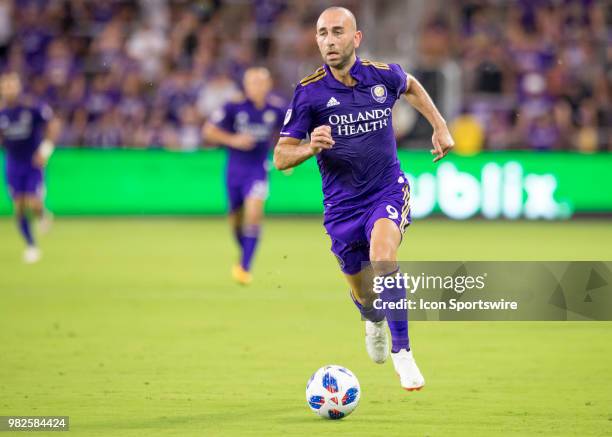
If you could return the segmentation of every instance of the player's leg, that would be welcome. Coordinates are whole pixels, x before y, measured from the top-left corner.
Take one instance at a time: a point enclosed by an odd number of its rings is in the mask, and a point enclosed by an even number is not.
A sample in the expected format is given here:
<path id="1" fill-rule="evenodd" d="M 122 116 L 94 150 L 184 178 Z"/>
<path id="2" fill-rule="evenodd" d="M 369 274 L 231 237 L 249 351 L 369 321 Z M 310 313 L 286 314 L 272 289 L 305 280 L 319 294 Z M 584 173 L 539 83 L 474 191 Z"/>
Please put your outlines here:
<path id="1" fill-rule="evenodd" d="M 27 204 L 26 197 L 20 194 L 16 194 L 13 199 L 13 205 L 15 217 L 16 218 L 19 230 L 24 240 L 28 246 L 35 246 L 33 235 L 31 229 L 29 218 L 27 212 Z"/>
<path id="2" fill-rule="evenodd" d="M 401 190 L 394 189 L 374 210 L 371 216 L 367 227 L 370 235 L 370 257 L 375 275 L 380 276 L 396 275 L 399 271 L 397 261 L 397 252 L 402 239 L 402 234 L 405 228 L 410 222 L 410 215 L 409 202 L 410 196 L 409 189 L 406 184 Z M 400 377 L 401 386 L 407 390 L 419 390 L 424 386 L 425 381 L 414 359 L 410 346 L 408 334 L 408 314 L 406 309 L 398 309 L 398 305 L 406 298 L 406 290 L 395 281 L 387 286 L 383 283 L 383 290 L 380 296 L 385 306 L 385 313 L 392 339 L 392 350 L 391 355 L 395 369 Z"/>
<path id="3" fill-rule="evenodd" d="M 374 293 L 372 284 L 373 272 L 371 266 L 367 266 L 358 273 L 351 275 L 346 274 L 345 276 L 351 288 L 350 293 L 353 301 L 365 322 L 365 338 L 366 350 L 371 359 L 375 362 L 381 364 L 385 362 L 389 354 L 389 342 L 386 327 L 384 311 L 374 305 L 374 301 L 378 296 Z"/>
<path id="4" fill-rule="evenodd" d="M 13 203 L 13 209 L 18 229 L 26 244 L 26 248 L 24 254 L 24 261 L 28 263 L 36 262 L 40 258 L 40 254 L 36 246 L 28 214 L 27 202 L 26 198 L 30 189 L 28 182 L 28 170 L 25 166 L 21 165 L 7 163 L 6 172 L 6 178 Z"/>
<path id="5" fill-rule="evenodd" d="M 41 225 L 48 228 L 42 230 L 45 231 L 50 227 L 50 223 L 44 223 L 44 211 L 43 198 L 44 194 L 43 175 L 43 171 L 41 168 L 33 167 L 28 169 L 25 174 L 24 189 L 24 198 L 27 217 L 34 218 L 38 220 Z M 39 248 L 29 249 L 28 250 L 25 257 L 28 262 L 34 262 L 39 260 L 41 255 Z"/>
<path id="6" fill-rule="evenodd" d="M 408 321 L 406 309 L 390 309 L 388 303 L 397 304 L 406 297 L 406 289 L 395 282 L 392 286 L 385 286 L 381 294 L 382 301 L 386 304 L 385 313 L 392 339 L 392 350 L 391 355 L 395 369 L 400 377 L 400 382 L 403 388 L 410 391 L 419 390 L 425 385 L 425 381 L 414 359 L 410 346 L 408 334 Z M 394 275 L 398 272 L 397 261 L 397 251 L 401 242 L 401 234 L 397 224 L 391 218 L 379 218 L 374 224 L 371 234 L 370 255 L 375 275 L 382 276 Z"/>
<path id="7" fill-rule="evenodd" d="M 243 207 L 241 206 L 235 209 L 230 211 L 228 215 L 228 220 L 232 234 L 233 234 L 235 241 L 240 251 L 242 257 L 242 243 L 243 245 L 242 237 Z"/>
<path id="8" fill-rule="evenodd" d="M 40 260 L 40 252 L 36 245 L 32 230 L 29 214 L 26 196 L 20 195 L 16 195 L 13 200 L 13 206 L 18 228 L 26 244 L 26 248 L 23 256 L 24 262 L 32 264 Z"/>
<path id="9" fill-rule="evenodd" d="M 349 214 L 342 213 L 338 214 L 327 212 L 325 216 L 324 225 L 331 240 L 331 251 L 335 255 L 349 285 L 351 298 L 365 323 L 366 334 L 365 339 L 366 349 L 371 359 L 377 363 L 383 363 L 389 355 L 388 338 L 383 310 L 374 306 L 375 296 L 372 287 L 372 270 L 369 264 L 369 245 L 363 230 L 366 222 L 367 210 L 361 211 L 353 211 Z"/>
<path id="10" fill-rule="evenodd" d="M 244 216 L 242 225 L 243 243 L 243 253 L 241 261 L 241 266 L 245 271 L 250 272 L 253 259 L 259 240 L 265 200 L 259 196 L 250 196 L 246 198 L 244 208 Z"/>
<path id="11" fill-rule="evenodd" d="M 45 191 L 42 172 L 35 168 L 30 178 L 27 198 L 26 200 L 27 208 L 38 221 L 38 231 L 43 234 L 46 234 L 51 228 L 53 220 L 53 214 L 46 210 L 44 205 Z"/>
<path id="12" fill-rule="evenodd" d="M 345 274 L 345 277 L 350 287 L 350 294 L 353 301 L 365 320 L 376 322 L 383 320 L 385 316 L 383 310 L 374 308 L 374 300 L 378 297 L 373 291 L 372 281 L 373 279 L 373 272 L 372 267 L 368 265 L 356 274 Z"/>
<path id="13" fill-rule="evenodd" d="M 241 253 L 240 262 L 233 269 L 233 275 L 235 280 L 241 284 L 246 285 L 252 281 L 252 276 L 250 272 L 252 261 L 258 244 L 264 205 L 268 191 L 267 180 L 257 180 L 243 181 L 236 189 L 234 195 L 234 206 L 240 205 L 241 211 L 240 220 L 236 220 L 236 225 L 240 226 L 239 232 L 241 244 Z"/>
<path id="14" fill-rule="evenodd" d="M 244 202 L 243 187 L 233 179 L 228 178 L 227 189 L 227 194 L 229 206 L 228 222 L 229 222 L 231 231 L 237 244 L 239 253 L 238 259 L 241 260 L 244 253 L 242 227 L 243 229 Z M 242 268 L 240 262 L 236 262 L 232 267 L 231 273 L 234 280 L 241 284 L 246 284 L 251 281 L 247 274 Z"/>
<path id="15" fill-rule="evenodd" d="M 30 227 L 30 222 L 29 218 L 34 217 L 41 220 L 43 213 L 43 172 L 41 168 L 31 167 L 24 170 L 23 178 L 24 177 L 22 189 L 24 194 L 23 199 L 25 212 L 24 216 L 28 219 L 28 227 Z M 29 263 L 37 262 L 41 256 L 40 250 L 33 244 L 28 246 L 24 255 L 24 260 Z"/>
<path id="16" fill-rule="evenodd" d="M 389 353 L 388 338 L 386 327 L 384 310 L 374 307 L 375 294 L 372 285 L 373 273 L 369 261 L 369 245 L 364 232 L 364 226 L 367 222 L 367 210 L 362 211 L 354 211 L 349 214 L 340 214 L 326 213 L 324 224 L 332 242 L 331 251 L 336 257 L 349 285 L 351 298 L 365 322 L 366 333 L 365 340 L 367 353 L 375 363 L 383 363 L 387 358 Z"/>
<path id="17" fill-rule="evenodd" d="M 370 243 L 370 259 L 372 263 L 373 271 L 376 276 L 383 276 L 394 275 L 398 272 L 397 259 L 397 251 L 401 242 L 402 237 L 398 227 L 390 218 L 379 218 L 375 222 L 371 232 Z M 395 353 L 402 349 L 410 350 L 409 344 L 407 320 L 407 311 L 403 310 L 389 309 L 388 304 L 385 308 L 385 314 L 392 338 L 392 352 Z M 402 287 L 397 287 L 395 283 L 393 286 L 385 287 L 383 291 L 379 297 L 387 304 L 392 302 L 397 304 L 406 298 L 406 290 Z"/>
<path id="18" fill-rule="evenodd" d="M 43 203 L 42 196 L 36 196 L 28 195 L 25 199 L 27 209 L 36 220 L 38 220 L 38 228 L 39 232 L 46 233 L 50 229 L 51 223 L 51 219 L 49 213 L 45 212 Z"/>

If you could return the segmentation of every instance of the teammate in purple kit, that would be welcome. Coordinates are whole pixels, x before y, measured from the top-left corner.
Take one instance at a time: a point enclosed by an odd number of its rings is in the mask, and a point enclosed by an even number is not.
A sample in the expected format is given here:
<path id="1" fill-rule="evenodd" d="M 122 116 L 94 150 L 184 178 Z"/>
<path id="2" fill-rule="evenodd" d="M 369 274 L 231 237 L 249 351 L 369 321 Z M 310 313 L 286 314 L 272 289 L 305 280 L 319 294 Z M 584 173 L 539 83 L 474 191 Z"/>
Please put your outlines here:
<path id="1" fill-rule="evenodd" d="M 59 122 L 53 118 L 51 108 L 30 104 L 22 94 L 21 78 L 15 73 L 5 73 L 0 76 L 0 97 L 2 101 L 0 112 L 0 142 L 6 150 L 6 179 L 12 199 L 19 230 L 27 245 L 24 254 L 24 262 L 29 263 L 37 262 L 40 258 L 41 254 L 35 242 L 30 224 L 29 212 L 44 222 L 45 214 L 43 203 L 43 170 L 54 148 L 54 142 L 59 133 Z"/>
<path id="2" fill-rule="evenodd" d="M 211 121 L 204 126 L 204 134 L 208 141 L 224 145 L 228 148 L 228 160 L 226 172 L 226 184 L 230 210 L 229 214 L 230 224 L 240 251 L 240 262 L 233 267 L 232 274 L 235 280 L 243 285 L 252 281 L 251 264 L 258 243 L 264 206 L 268 193 L 268 156 L 278 130 L 282 123 L 283 111 L 279 102 L 273 102 L 269 94 L 272 87 L 272 81 L 268 70 L 260 67 L 248 68 L 244 75 L 243 84 L 246 100 L 229 103 L 212 115 Z"/>
<path id="3" fill-rule="evenodd" d="M 324 225 L 332 241 L 331 249 L 337 258 L 350 286 L 353 300 L 366 322 L 366 350 L 376 363 L 383 363 L 389 355 L 388 337 L 384 320 L 391 331 L 392 343 L 391 356 L 402 387 L 408 390 L 418 390 L 424 386 L 425 381 L 413 357 L 409 342 L 407 311 L 391 308 L 406 298 L 406 290 L 395 285 L 385 287 L 378 302 L 372 287 L 373 275 L 384 276 L 397 274 L 397 252 L 406 226 L 410 223 L 409 190 L 408 181 L 400 168 L 391 117 L 391 110 L 396 100 L 403 97 L 426 117 L 433 127 L 433 162 L 443 158 L 454 144 L 445 122 L 421 84 L 396 64 L 388 64 L 357 58 L 355 51 L 363 38 L 352 13 L 345 8 L 331 7 L 322 12 L 317 22 L 316 39 L 325 64 L 297 85 L 291 105 L 284 118 L 284 123 L 274 155 L 274 163 L 280 170 L 294 167 L 315 155 L 321 173 L 324 197 Z M 310 142 L 301 143 L 310 134 Z"/>

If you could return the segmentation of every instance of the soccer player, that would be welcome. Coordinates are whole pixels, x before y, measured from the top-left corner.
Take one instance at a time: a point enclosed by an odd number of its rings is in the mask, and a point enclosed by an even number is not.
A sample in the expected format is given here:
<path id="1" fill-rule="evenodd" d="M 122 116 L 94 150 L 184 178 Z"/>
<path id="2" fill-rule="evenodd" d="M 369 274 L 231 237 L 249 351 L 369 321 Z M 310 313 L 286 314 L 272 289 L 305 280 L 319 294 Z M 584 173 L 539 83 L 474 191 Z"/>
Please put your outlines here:
<path id="1" fill-rule="evenodd" d="M 54 142 L 59 133 L 59 121 L 54 119 L 50 107 L 30 104 L 22 93 L 21 80 L 15 72 L 0 75 L 0 97 L 2 101 L 0 112 L 0 141 L 6 150 L 6 178 L 12 200 L 19 230 L 25 241 L 26 247 L 23 258 L 26 263 L 34 263 L 40 260 L 41 253 L 36 244 L 30 224 L 30 213 L 42 221 L 46 221 L 43 203 L 43 170 L 54 149 Z"/>
<path id="2" fill-rule="evenodd" d="M 226 173 L 226 184 L 230 210 L 228 219 L 240 251 L 240 262 L 233 266 L 232 275 L 237 282 L 244 285 L 252 281 L 251 268 L 253 257 L 258 243 L 264 206 L 268 193 L 267 175 L 269 166 L 268 155 L 275 141 L 275 137 L 281 125 L 284 111 L 279 102 L 274 102 L 269 94 L 273 85 L 268 69 L 260 67 L 251 67 L 244 73 L 243 86 L 246 98 L 239 102 L 230 102 L 211 116 L 211 121 L 205 124 L 204 135 L 208 141 L 226 146 L 229 152 Z"/>
<path id="3" fill-rule="evenodd" d="M 409 205 L 410 193 L 406 177 L 400 168 L 391 117 L 392 108 L 396 100 L 403 97 L 426 117 L 433 127 L 432 150 L 434 163 L 443 158 L 454 145 L 445 121 L 420 83 L 396 64 L 387 64 L 358 58 L 355 53 L 362 39 L 362 33 L 357 30 L 355 17 L 348 9 L 333 6 L 321 13 L 316 26 L 316 40 L 325 64 L 297 85 L 274 154 L 274 164 L 279 169 L 289 169 L 316 155 L 322 179 L 324 198 L 324 225 L 331 239 L 333 251 L 349 283 L 353 300 L 365 320 L 366 350 L 374 362 L 381 363 L 387 359 L 389 350 L 385 319 L 392 337 L 391 357 L 402 387 L 408 390 L 418 390 L 424 386 L 425 381 L 413 357 L 408 336 L 407 310 L 394 310 L 391 305 L 406 298 L 406 290 L 396 285 L 385 287 L 381 294 L 382 303 L 376 304 L 377 295 L 372 288 L 372 277 L 397 274 L 397 253 L 405 228 L 411 222 Z M 309 134 L 310 142 L 301 143 Z"/>

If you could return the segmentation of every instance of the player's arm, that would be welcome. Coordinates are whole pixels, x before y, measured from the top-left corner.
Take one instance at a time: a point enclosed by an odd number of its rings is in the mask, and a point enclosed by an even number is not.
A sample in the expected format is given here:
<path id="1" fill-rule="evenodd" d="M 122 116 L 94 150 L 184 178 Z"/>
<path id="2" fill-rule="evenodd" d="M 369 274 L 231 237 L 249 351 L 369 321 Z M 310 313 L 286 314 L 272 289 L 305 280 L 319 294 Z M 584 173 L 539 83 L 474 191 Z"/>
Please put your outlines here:
<path id="1" fill-rule="evenodd" d="M 223 129 L 211 122 L 206 122 L 203 128 L 203 136 L 209 141 L 216 144 L 221 144 L 239 150 L 250 150 L 254 147 L 255 143 L 254 139 L 251 135 L 229 132 Z"/>
<path id="2" fill-rule="evenodd" d="M 433 133 L 432 140 L 433 148 L 431 152 L 435 157 L 432 162 L 437 162 L 449 153 L 454 145 L 454 142 L 445 121 L 427 92 L 417 79 L 409 74 L 407 76 L 407 90 L 404 95 L 407 101 L 423 115 L 429 122 L 433 128 Z"/>
<path id="3" fill-rule="evenodd" d="M 52 117 L 48 122 L 45 131 L 45 135 L 43 140 L 38 147 L 34 156 L 34 164 L 39 167 L 45 167 L 54 150 L 56 142 L 59 137 L 61 130 L 61 123 L 60 119 L 56 117 Z"/>
<path id="4" fill-rule="evenodd" d="M 302 143 L 301 139 L 290 137 L 281 137 L 278 142 L 274 150 L 274 154 L 273 161 L 276 168 L 280 170 L 285 170 L 297 166 L 311 157 L 316 155 L 324 150 L 332 148 L 334 142 L 331 136 L 331 126 L 323 125 L 314 129 L 310 137 L 310 142 Z"/>

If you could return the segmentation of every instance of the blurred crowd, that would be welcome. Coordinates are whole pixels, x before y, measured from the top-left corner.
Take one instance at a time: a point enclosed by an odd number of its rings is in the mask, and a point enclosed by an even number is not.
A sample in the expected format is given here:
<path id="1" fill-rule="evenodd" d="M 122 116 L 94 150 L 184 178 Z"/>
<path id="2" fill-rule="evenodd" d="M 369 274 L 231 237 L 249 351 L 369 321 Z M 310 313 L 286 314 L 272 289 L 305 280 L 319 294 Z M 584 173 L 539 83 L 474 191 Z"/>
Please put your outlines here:
<path id="1" fill-rule="evenodd" d="M 269 66 L 275 79 L 275 93 L 288 100 L 297 81 L 321 63 L 314 40 L 314 24 L 320 11 L 329 3 L 319 0 L 189 1 L 165 0 L 0 0 L 0 69 L 20 72 L 31 97 L 49 103 L 65 123 L 59 143 L 63 146 L 161 148 L 195 150 L 203 144 L 201 125 L 217 107 L 240 96 L 240 80 L 245 69 L 254 64 Z M 612 79 L 612 34 L 610 2 L 601 1 L 539 0 L 527 1 L 462 0 L 454 2 L 431 2 L 423 15 L 415 56 L 408 70 L 425 79 L 442 71 L 442 89 L 447 81 L 460 84 L 456 91 L 459 104 L 445 115 L 452 126 L 460 151 L 513 148 L 598 150 L 612 147 L 610 99 Z M 403 144 L 427 134 L 410 117 L 397 116 L 398 132 Z M 354 10 L 358 19 L 366 0 L 343 2 Z M 401 7 L 412 2 L 386 0 Z M 454 70 L 447 68 L 449 64 L 459 66 Z"/>
<path id="2" fill-rule="evenodd" d="M 458 117 L 452 122 L 461 149 L 485 147 L 496 149 L 516 148 L 578 150 L 587 152 L 612 149 L 611 109 L 612 85 L 612 2 L 553 0 L 524 0 L 509 2 L 465 1 L 454 4 L 453 21 L 448 13 L 434 16 L 424 29 L 421 52 L 428 53 L 427 63 L 437 63 L 446 56 L 458 60 L 462 75 L 462 99 Z"/>

